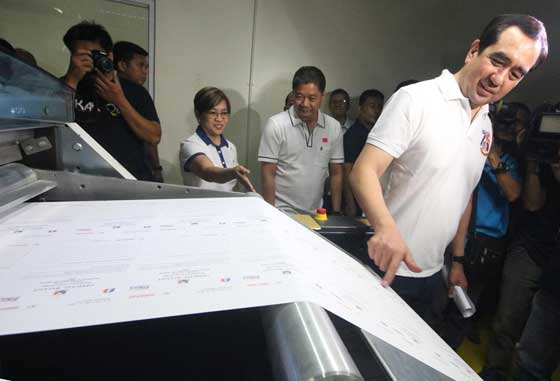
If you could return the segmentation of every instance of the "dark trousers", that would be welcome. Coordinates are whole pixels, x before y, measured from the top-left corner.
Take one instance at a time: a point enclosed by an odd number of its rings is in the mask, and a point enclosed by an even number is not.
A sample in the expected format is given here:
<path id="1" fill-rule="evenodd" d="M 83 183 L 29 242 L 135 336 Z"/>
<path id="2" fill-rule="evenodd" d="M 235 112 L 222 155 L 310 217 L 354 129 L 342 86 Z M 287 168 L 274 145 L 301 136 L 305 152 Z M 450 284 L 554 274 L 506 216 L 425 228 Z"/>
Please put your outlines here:
<path id="1" fill-rule="evenodd" d="M 507 375 L 511 367 L 515 346 L 520 338 L 530 312 L 533 297 L 538 289 L 542 270 L 531 258 L 525 247 L 518 243 L 514 243 L 508 252 L 503 270 L 498 309 L 493 324 L 494 335 L 489 345 L 484 370 L 502 376 Z"/>
<path id="2" fill-rule="evenodd" d="M 436 273 L 428 277 L 420 278 L 416 278 L 400 276 L 396 276 L 391 287 L 421 318 L 435 330 L 441 318 L 442 298 L 442 290 L 446 289 L 441 270 Z"/>
<path id="3" fill-rule="evenodd" d="M 516 371 L 513 378 L 520 381 L 549 381 L 558 364 L 560 352 L 560 301 L 558 298 L 544 290 L 540 290 L 534 298 L 530 315 L 522 335 L 518 349 L 516 353 Z"/>

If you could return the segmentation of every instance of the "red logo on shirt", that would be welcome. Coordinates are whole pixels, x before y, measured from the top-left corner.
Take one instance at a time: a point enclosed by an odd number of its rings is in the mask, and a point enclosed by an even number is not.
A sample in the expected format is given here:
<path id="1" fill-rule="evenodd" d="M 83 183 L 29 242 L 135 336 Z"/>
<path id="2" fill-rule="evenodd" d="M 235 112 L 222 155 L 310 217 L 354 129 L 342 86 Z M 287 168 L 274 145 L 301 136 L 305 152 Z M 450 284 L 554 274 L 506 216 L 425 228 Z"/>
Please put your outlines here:
<path id="1" fill-rule="evenodd" d="M 323 144 L 324 143 L 328 143 L 328 139 L 329 138 L 325 137 L 323 138 L 322 139 Z"/>

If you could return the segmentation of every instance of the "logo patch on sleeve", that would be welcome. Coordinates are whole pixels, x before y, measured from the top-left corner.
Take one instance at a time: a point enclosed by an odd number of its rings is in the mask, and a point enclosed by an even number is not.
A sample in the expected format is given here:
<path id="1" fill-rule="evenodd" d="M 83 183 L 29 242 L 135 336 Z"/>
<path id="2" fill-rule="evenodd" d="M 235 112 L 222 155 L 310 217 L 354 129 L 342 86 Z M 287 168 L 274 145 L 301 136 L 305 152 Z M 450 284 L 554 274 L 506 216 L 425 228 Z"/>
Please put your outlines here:
<path id="1" fill-rule="evenodd" d="M 323 139 L 322 137 L 322 142 L 324 143 L 328 143 L 328 137 L 324 137 Z"/>
<path id="2" fill-rule="evenodd" d="M 483 136 L 480 143 L 480 148 L 481 152 L 484 156 L 488 156 L 489 153 L 491 148 L 492 140 L 491 134 L 489 131 L 483 130 L 482 131 Z"/>

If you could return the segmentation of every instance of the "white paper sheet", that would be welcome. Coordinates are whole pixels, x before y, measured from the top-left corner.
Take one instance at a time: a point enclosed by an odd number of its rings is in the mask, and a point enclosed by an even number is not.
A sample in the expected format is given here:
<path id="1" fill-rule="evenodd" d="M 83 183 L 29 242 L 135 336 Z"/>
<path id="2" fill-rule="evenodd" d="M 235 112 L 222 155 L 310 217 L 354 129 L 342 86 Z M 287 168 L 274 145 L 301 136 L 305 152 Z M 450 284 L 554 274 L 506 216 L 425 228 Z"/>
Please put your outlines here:
<path id="1" fill-rule="evenodd" d="M 458 380 L 480 379 L 393 291 L 381 287 L 379 280 L 360 264 L 320 237 L 257 198 L 221 198 L 211 199 L 105 201 L 25 204 L 7 216 L 0 217 L 0 335 L 55 329 L 301 301 L 310 301 L 318 304 L 452 378 Z"/>

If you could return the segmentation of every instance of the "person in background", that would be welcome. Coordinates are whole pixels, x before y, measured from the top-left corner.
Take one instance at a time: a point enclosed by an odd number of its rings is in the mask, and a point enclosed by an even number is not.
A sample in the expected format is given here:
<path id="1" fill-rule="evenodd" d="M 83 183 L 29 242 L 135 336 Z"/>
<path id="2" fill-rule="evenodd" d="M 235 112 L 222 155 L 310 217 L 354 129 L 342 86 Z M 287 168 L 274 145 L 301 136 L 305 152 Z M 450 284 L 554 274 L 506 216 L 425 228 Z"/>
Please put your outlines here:
<path id="1" fill-rule="evenodd" d="M 336 119 L 340 124 L 342 128 L 344 135 L 349 128 L 353 125 L 355 121 L 349 118 L 348 114 L 350 107 L 350 97 L 347 91 L 343 89 L 339 88 L 332 91 L 329 98 L 329 109 L 332 117 Z"/>
<path id="2" fill-rule="evenodd" d="M 560 270 L 560 257 L 558 253 L 560 246 L 557 241 L 556 249 L 557 253 L 548 264 L 541 279 L 541 288 L 534 297 L 530 314 L 516 351 L 514 374 L 513 379 L 517 381 L 538 381 L 551 380 L 552 374 L 559 364 L 560 356 L 560 281 L 558 277 Z M 560 179 L 560 164 L 557 164 L 558 181 Z"/>
<path id="3" fill-rule="evenodd" d="M 206 189 L 225 191 L 233 191 L 239 181 L 248 191 L 256 192 L 248 177 L 250 171 L 244 167 L 238 164 L 236 147 L 233 143 L 225 138 L 223 133 L 227 126 L 231 110 L 230 101 L 222 90 L 214 87 L 205 87 L 198 91 L 194 98 L 195 115 L 199 124 L 194 134 L 180 143 L 180 161 L 185 185 L 198 187 Z"/>
<path id="4" fill-rule="evenodd" d="M 285 99 L 285 104 L 283 110 L 284 111 L 288 110 L 294 103 L 295 101 L 295 97 L 293 91 L 290 91 L 287 95 Z"/>
<path id="5" fill-rule="evenodd" d="M 149 71 L 148 52 L 138 45 L 128 41 L 120 41 L 115 43 L 113 51 L 115 67 L 118 73 L 119 77 L 136 83 L 144 87 Z M 157 144 L 155 145 L 146 143 L 145 146 L 146 157 L 154 178 L 154 181 L 163 183 L 162 167 L 160 163 Z"/>
<path id="6" fill-rule="evenodd" d="M 37 66 L 37 62 L 33 54 L 26 50 L 22 48 L 16 48 L 15 51 L 16 57 L 20 58 L 20 59 L 29 64 L 35 66 Z"/>
<path id="7" fill-rule="evenodd" d="M 523 198 L 523 210 L 513 241 L 508 250 L 502 274 L 498 307 L 493 323 L 493 335 L 488 345 L 485 364 L 479 375 L 486 381 L 507 381 L 516 345 L 523 333 L 530 341 L 531 329 L 525 335 L 524 331 L 531 309 L 532 300 L 540 287 L 543 274 L 548 268 L 550 263 L 556 264 L 560 254 L 558 242 L 560 229 L 560 151 L 551 163 L 543 162 L 529 152 L 526 159 Z M 556 280 L 559 274 L 554 274 Z M 541 301 L 535 301 L 537 305 Z"/>
<path id="8" fill-rule="evenodd" d="M 410 79 L 403 81 L 396 85 L 395 93 L 400 89 L 403 87 L 411 85 L 419 82 L 418 80 L 414 79 Z"/>
<path id="9" fill-rule="evenodd" d="M 361 215 L 361 209 L 357 206 L 349 181 L 349 176 L 353 166 L 365 144 L 370 131 L 374 126 L 382 111 L 384 102 L 384 94 L 376 89 L 370 89 L 364 91 L 359 98 L 359 114 L 357 119 L 344 136 L 344 154 L 345 158 L 344 169 L 345 178 L 344 195 L 344 210 L 346 215 L 351 216 Z"/>
<path id="10" fill-rule="evenodd" d="M 147 90 L 138 84 L 123 78 L 119 78 L 115 70 L 103 72 L 94 66 L 93 55 L 94 50 L 101 61 L 109 60 L 112 66 L 113 52 L 113 40 L 104 27 L 93 22 L 84 21 L 71 27 L 62 38 L 71 55 L 67 72 L 61 79 L 75 91 L 74 109 L 77 122 L 102 146 L 134 176 L 139 180 L 153 181 L 154 179 L 145 157 L 144 143 L 155 145 L 159 143 L 161 136 L 161 128 L 155 107 Z"/>
<path id="11" fill-rule="evenodd" d="M 337 120 L 319 111 L 324 94 L 326 81 L 321 69 L 311 66 L 305 66 L 298 69 L 293 77 L 292 86 L 296 102 L 287 110 L 269 118 L 263 130 L 257 159 L 261 162 L 261 175 L 264 200 L 281 210 L 289 212 L 314 214 L 317 208 L 322 207 L 323 186 L 329 170 L 332 198 L 332 210 L 340 214 L 343 182 L 343 170 L 342 165 L 344 161 L 342 131 Z"/>

